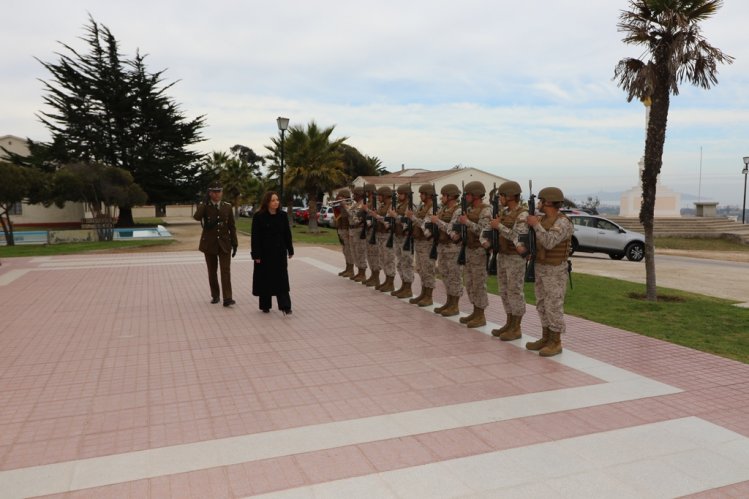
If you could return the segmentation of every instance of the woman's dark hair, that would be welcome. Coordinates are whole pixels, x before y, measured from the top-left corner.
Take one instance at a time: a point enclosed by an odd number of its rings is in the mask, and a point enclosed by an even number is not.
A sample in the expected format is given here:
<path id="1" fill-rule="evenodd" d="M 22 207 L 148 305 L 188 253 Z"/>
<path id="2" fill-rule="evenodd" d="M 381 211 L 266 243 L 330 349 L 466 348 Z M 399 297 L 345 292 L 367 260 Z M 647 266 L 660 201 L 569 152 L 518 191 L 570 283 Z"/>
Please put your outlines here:
<path id="1" fill-rule="evenodd" d="M 273 195 L 275 195 L 280 198 L 280 197 L 276 191 L 267 191 L 263 196 L 261 203 L 261 205 L 258 211 L 261 212 L 267 212 L 268 210 L 269 204 L 271 200 Z M 280 205 L 279 208 L 280 210 Z"/>

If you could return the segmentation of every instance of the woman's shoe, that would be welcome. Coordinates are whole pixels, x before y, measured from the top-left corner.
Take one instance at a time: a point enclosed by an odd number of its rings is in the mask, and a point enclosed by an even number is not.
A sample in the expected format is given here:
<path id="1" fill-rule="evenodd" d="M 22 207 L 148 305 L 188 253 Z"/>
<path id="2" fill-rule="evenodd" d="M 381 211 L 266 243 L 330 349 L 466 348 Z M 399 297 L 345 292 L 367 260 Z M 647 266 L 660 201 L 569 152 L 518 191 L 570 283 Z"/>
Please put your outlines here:
<path id="1" fill-rule="evenodd" d="M 285 315 L 290 315 L 292 314 L 292 310 L 290 309 L 282 309 L 282 311 L 284 314 Z"/>
<path id="2" fill-rule="evenodd" d="M 261 309 L 263 313 L 269 313 L 269 309 L 265 308 L 263 309 Z"/>

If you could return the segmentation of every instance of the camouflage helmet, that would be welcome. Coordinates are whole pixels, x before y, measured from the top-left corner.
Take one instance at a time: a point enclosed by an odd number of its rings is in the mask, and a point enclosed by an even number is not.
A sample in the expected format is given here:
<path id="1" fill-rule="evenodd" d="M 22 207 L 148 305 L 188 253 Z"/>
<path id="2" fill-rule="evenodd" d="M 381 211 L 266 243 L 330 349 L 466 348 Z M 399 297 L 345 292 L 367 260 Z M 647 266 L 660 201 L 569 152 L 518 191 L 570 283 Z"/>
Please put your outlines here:
<path id="1" fill-rule="evenodd" d="M 344 189 L 340 189 L 337 193 L 337 197 L 340 197 L 347 198 L 351 197 L 351 191 L 347 188 L 342 188 Z"/>
<path id="2" fill-rule="evenodd" d="M 363 187 L 358 186 L 353 188 L 353 195 L 356 196 L 363 196 L 365 191 Z"/>
<path id="3" fill-rule="evenodd" d="M 440 192 L 442 195 L 455 196 L 459 196 L 460 194 L 460 189 L 454 184 L 447 184 L 442 187 Z"/>
<path id="4" fill-rule="evenodd" d="M 377 191 L 377 195 L 387 196 L 391 196 L 393 191 L 392 191 L 391 187 L 387 186 L 383 186 L 379 188 L 378 187 Z"/>
<path id="5" fill-rule="evenodd" d="M 413 192 L 411 186 L 411 184 L 402 184 L 397 187 L 397 193 L 400 194 L 409 194 Z"/>
<path id="6" fill-rule="evenodd" d="M 373 184 L 369 183 L 364 185 L 363 190 L 366 192 L 376 192 L 377 190 L 376 186 Z"/>
<path id="7" fill-rule="evenodd" d="M 512 181 L 507 181 L 503 183 L 498 187 L 498 192 L 500 195 L 511 196 L 519 195 L 522 191 L 521 187 L 518 182 Z"/>
<path id="8" fill-rule="evenodd" d="M 423 193 L 429 195 L 433 195 L 435 191 L 434 186 L 431 184 L 422 184 L 419 188 L 419 193 Z"/>
<path id="9" fill-rule="evenodd" d="M 538 197 L 548 202 L 564 202 L 564 197 L 562 191 L 558 188 L 554 187 L 546 187 L 539 192 Z"/>
<path id="10" fill-rule="evenodd" d="M 464 192 L 473 195 L 471 196 L 479 197 L 484 196 L 486 191 L 484 186 L 481 182 L 477 181 L 471 181 L 464 186 Z"/>

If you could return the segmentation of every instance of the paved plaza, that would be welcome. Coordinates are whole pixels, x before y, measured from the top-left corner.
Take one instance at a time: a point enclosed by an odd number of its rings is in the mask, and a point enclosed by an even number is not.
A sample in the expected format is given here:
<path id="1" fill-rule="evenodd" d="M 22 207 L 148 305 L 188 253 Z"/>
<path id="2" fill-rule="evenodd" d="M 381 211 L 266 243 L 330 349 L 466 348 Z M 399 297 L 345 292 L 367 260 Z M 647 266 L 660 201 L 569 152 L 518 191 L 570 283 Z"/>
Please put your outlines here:
<path id="1" fill-rule="evenodd" d="M 87 498 L 226 498 L 260 496 L 279 498 L 600 497 L 748 497 L 749 491 L 749 366 L 570 316 L 563 354 L 546 360 L 522 347 L 541 333 L 533 306 L 523 322 L 524 340 L 502 343 L 488 333 L 505 319 L 499 297 L 491 295 L 486 327 L 471 331 L 456 322 L 335 275 L 344 267 L 340 252 L 303 245 L 290 262 L 293 314 L 261 313 L 251 292 L 252 265 L 246 249 L 233 262 L 234 308 L 211 305 L 203 257 L 199 252 L 132 253 L 4 259 L 0 276 L 0 498 L 44 497 Z M 435 292 L 436 303 L 446 300 L 440 284 Z M 460 306 L 470 311 L 465 295 Z"/>

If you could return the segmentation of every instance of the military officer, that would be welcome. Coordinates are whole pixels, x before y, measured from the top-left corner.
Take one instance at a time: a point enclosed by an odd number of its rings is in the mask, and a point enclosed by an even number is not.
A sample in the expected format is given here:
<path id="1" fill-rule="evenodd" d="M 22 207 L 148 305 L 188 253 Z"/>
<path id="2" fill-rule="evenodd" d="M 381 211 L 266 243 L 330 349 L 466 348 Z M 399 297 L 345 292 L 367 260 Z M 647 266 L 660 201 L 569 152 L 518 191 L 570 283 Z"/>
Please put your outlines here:
<path id="1" fill-rule="evenodd" d="M 209 186 L 207 199 L 199 205 L 194 214 L 194 219 L 200 221 L 203 228 L 199 245 L 199 250 L 204 253 L 207 266 L 211 297 L 211 303 L 218 303 L 223 294 L 223 306 L 228 307 L 236 303 L 232 296 L 230 261 L 237 253 L 238 242 L 233 211 L 230 204 L 222 201 L 222 188 L 220 183 L 214 182 Z M 221 272 L 221 286 L 220 290 L 217 274 L 219 267 Z"/>
<path id="2" fill-rule="evenodd" d="M 349 240 L 351 244 L 354 262 L 357 268 L 357 273 L 349 278 L 356 282 L 364 282 L 366 278 L 367 261 L 366 260 L 366 232 L 362 235 L 362 228 L 366 221 L 366 212 L 362 211 L 363 207 L 364 191 L 363 187 L 355 187 L 353 190 L 353 196 L 354 202 L 350 204 L 348 208 L 349 224 Z"/>
<path id="3" fill-rule="evenodd" d="M 365 184 L 364 189 L 368 198 L 366 203 L 361 206 L 366 216 L 365 223 L 367 227 L 365 235 L 365 248 L 366 260 L 371 270 L 370 277 L 362 282 L 365 286 L 378 288 L 381 285 L 380 280 L 381 262 L 380 261 L 379 248 L 376 242 L 376 235 L 373 243 L 371 237 L 372 231 L 377 231 L 376 215 L 370 214 L 370 208 L 374 206 L 376 194 L 376 186 L 373 184 Z"/>
<path id="4" fill-rule="evenodd" d="M 492 228 L 499 232 L 499 252 L 497 278 L 500 295 L 507 318 L 505 324 L 501 328 L 492 330 L 492 335 L 504 341 L 511 341 L 521 338 L 521 322 L 526 310 L 526 304 L 524 294 L 525 268 L 528 250 L 524 244 L 527 240 L 528 228 L 526 221 L 528 210 L 520 201 L 521 189 L 520 185 L 514 181 L 507 181 L 499 185 L 498 192 L 501 211 L 491 224 Z"/>
<path id="5" fill-rule="evenodd" d="M 394 281 L 396 269 L 395 257 L 395 253 L 392 247 L 387 248 L 387 242 L 390 237 L 390 223 L 386 218 L 392 207 L 392 189 L 388 186 L 384 186 L 377 189 L 378 204 L 377 211 L 370 210 L 370 214 L 376 218 L 377 226 L 376 240 L 377 244 L 380 263 L 385 275 L 385 281 L 380 285 L 374 288 L 381 292 L 390 292 L 394 291 Z"/>
<path id="6" fill-rule="evenodd" d="M 351 197 L 350 189 L 344 188 L 338 191 L 336 197 L 337 205 L 334 210 L 336 213 L 336 230 L 341 243 L 346 266 L 344 270 L 338 273 L 339 276 L 349 278 L 354 276 L 353 268 L 354 264 L 353 246 L 350 239 L 350 217 L 348 209 L 348 204 Z"/>
<path id="7" fill-rule="evenodd" d="M 409 199 L 412 194 L 412 189 L 410 184 L 404 184 L 397 187 L 398 204 L 390 214 L 395 217 L 396 223 L 393 249 L 396 261 L 396 268 L 401 280 L 401 287 L 397 290 L 391 292 L 391 295 L 400 298 L 409 298 L 413 296 L 412 285 L 414 278 L 414 255 L 409 247 L 408 251 L 404 248 L 406 241 L 411 236 L 407 232 L 402 221 L 406 215 L 406 212 L 409 208 Z"/>
<path id="8" fill-rule="evenodd" d="M 459 300 L 463 292 L 463 288 L 460 267 L 457 262 L 458 255 L 460 251 L 460 240 L 453 237 L 455 233 L 452 228 L 460 212 L 458 202 L 460 195 L 460 190 L 455 184 L 447 184 L 441 188 L 441 207 L 437 213 L 431 216 L 430 220 L 439 232 L 432 237 L 439 237 L 437 265 L 445 286 L 448 301 L 443 305 L 434 309 L 435 313 L 445 316 L 459 315 Z"/>
<path id="9" fill-rule="evenodd" d="M 409 303 L 416 304 L 421 307 L 433 305 L 432 297 L 433 291 L 436 284 L 436 261 L 429 257 L 432 245 L 431 237 L 438 237 L 438 233 L 433 235 L 426 227 L 427 222 L 431 224 L 430 218 L 432 211 L 432 197 L 434 193 L 434 186 L 430 184 L 423 184 L 419 188 L 421 202 L 416 212 L 407 209 L 406 216 L 411 218 L 413 226 L 413 237 L 416 271 L 419 275 L 421 282 L 421 291 L 419 295 L 409 300 Z"/>
<path id="10" fill-rule="evenodd" d="M 538 351 L 541 356 L 553 356 L 562 352 L 561 335 L 566 332 L 563 307 L 568 279 L 568 259 L 572 235 L 574 231 L 573 224 L 560 210 L 564 199 L 562 191 L 555 187 L 546 187 L 539 192 L 541 216 L 528 215 L 527 223 L 534 230 L 536 240 L 535 283 L 536 307 L 542 324 L 542 339 L 526 343 L 526 349 Z"/>
<path id="11" fill-rule="evenodd" d="M 459 223 L 466 225 L 467 231 L 465 274 L 465 286 L 469 299 L 473 306 L 473 312 L 469 315 L 458 320 L 470 328 L 480 327 L 486 324 L 485 311 L 488 305 L 488 298 L 486 284 L 487 276 L 487 249 L 490 245 L 490 241 L 483 236 L 490 228 L 492 215 L 490 205 L 484 203 L 483 198 L 486 192 L 483 183 L 476 181 L 471 181 L 464 186 L 464 193 L 466 197 L 467 213 L 460 213 Z"/>

